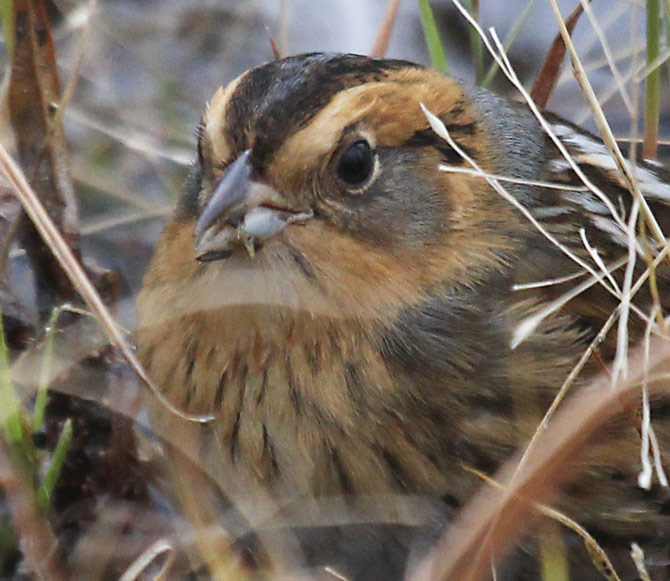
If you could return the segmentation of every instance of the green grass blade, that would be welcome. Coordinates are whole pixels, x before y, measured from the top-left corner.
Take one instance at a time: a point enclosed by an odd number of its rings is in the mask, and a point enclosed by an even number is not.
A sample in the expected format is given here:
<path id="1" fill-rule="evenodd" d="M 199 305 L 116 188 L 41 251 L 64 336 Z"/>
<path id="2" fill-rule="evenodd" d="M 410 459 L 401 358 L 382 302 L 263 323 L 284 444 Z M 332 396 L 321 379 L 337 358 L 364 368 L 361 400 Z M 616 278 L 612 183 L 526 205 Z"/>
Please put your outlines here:
<path id="1" fill-rule="evenodd" d="M 2 25 L 2 30 L 7 49 L 8 62 L 11 62 L 13 58 L 14 36 L 13 29 L 13 0 L 0 0 L 0 18 Z"/>
<path id="2" fill-rule="evenodd" d="M 448 72 L 448 64 L 443 45 L 441 41 L 432 10 L 430 6 L 429 0 L 418 0 L 424 33 L 431 60 L 433 67 L 442 72 Z"/>
<path id="3" fill-rule="evenodd" d="M 49 381 L 49 374 L 53 360 L 53 347 L 55 332 L 57 328 L 57 321 L 63 309 L 55 307 L 46 328 L 45 345 L 41 364 L 39 384 L 35 402 L 32 425 L 34 432 L 39 432 L 42 427 L 47 399 L 47 389 Z"/>
<path id="4" fill-rule="evenodd" d="M 2 322 L 2 311 L 0 306 L 0 422 L 7 438 L 9 442 L 22 445 L 24 439 L 21 425 L 19 407 L 11 380 L 10 375 L 8 352 Z"/>
<path id="5" fill-rule="evenodd" d="M 570 581 L 570 577 L 568 561 L 565 547 L 562 540 L 559 526 L 557 522 L 546 521 L 542 527 L 542 533 L 538 541 L 541 567 L 541 577 L 542 581 Z"/>
<path id="6" fill-rule="evenodd" d="M 49 504 L 54 488 L 59 476 L 67 453 L 71 445 L 73 433 L 72 423 L 71 419 L 67 419 L 64 424 L 50 464 L 45 474 L 38 492 L 38 498 L 41 506 L 45 507 Z"/>
<path id="7" fill-rule="evenodd" d="M 475 80 L 476 84 L 481 84 L 484 71 L 484 58 L 483 43 L 479 34 L 475 28 L 471 26 L 470 29 L 470 45 L 473 63 L 473 67 L 475 72 Z M 474 19 L 478 22 L 479 20 L 479 0 L 466 0 L 466 7 Z"/>

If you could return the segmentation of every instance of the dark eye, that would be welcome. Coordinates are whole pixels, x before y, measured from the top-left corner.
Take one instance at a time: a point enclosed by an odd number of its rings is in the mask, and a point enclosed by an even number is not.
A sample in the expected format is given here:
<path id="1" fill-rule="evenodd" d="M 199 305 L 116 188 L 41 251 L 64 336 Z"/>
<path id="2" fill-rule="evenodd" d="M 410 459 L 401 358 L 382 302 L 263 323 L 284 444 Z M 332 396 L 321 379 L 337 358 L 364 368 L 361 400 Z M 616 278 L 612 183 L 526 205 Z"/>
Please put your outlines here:
<path id="1" fill-rule="evenodd" d="M 366 182 L 372 173 L 374 166 L 374 153 L 367 141 L 362 140 L 354 143 L 347 148 L 340 158 L 337 169 L 337 175 L 347 186 L 354 187 L 360 187 Z"/>

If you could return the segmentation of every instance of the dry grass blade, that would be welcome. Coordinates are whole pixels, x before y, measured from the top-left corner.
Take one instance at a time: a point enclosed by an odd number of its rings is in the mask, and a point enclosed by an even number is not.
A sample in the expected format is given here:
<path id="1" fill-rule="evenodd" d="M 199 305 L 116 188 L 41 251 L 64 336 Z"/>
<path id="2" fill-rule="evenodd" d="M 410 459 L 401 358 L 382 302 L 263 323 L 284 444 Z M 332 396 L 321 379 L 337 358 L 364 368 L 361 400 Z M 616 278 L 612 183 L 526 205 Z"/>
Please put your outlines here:
<path id="1" fill-rule="evenodd" d="M 558 407 L 565 397 L 568 391 L 587 362 L 609 331 L 618 318 L 618 311 L 614 311 L 610 316 L 584 352 L 582 356 L 568 376 L 559 390 L 527 446 L 519 464 L 521 466 L 530 452 L 539 436 L 547 427 Z M 650 270 L 647 270 L 636 282 L 631 291 L 631 296 L 635 296 L 643 286 L 649 275 Z M 663 251 L 656 259 L 656 264 L 665 258 L 667 252 Z M 651 323 L 652 319 L 651 317 L 648 326 L 649 332 L 651 332 Z M 648 342 L 644 344 L 648 347 Z"/>
<path id="2" fill-rule="evenodd" d="M 527 185 L 542 188 L 557 190 L 563 190 L 572 192 L 577 191 L 587 191 L 587 187 L 580 187 L 552 182 L 514 178 L 498 174 L 494 174 L 478 171 L 471 168 L 466 168 L 458 166 L 452 166 L 443 164 L 439 166 L 440 171 L 450 173 L 458 173 L 490 180 L 494 180 L 502 183 L 506 182 L 516 184 Z"/>
<path id="3" fill-rule="evenodd" d="M 83 224 L 81 229 L 82 235 L 88 235 L 121 226 L 127 226 L 127 225 L 153 219 L 157 217 L 161 217 L 165 218 L 171 214 L 173 210 L 173 206 L 160 206 L 151 210 L 137 212 L 122 216 L 118 216 Z"/>
<path id="4" fill-rule="evenodd" d="M 518 467 L 519 457 L 507 462 L 495 478 L 508 491 L 503 495 L 491 488 L 483 489 L 462 513 L 457 522 L 440 542 L 430 558 L 424 564 L 414 579 L 448 579 L 471 580 L 482 578 L 489 567 L 489 555 L 500 556 L 520 538 L 531 518 L 532 503 L 544 502 L 556 492 L 562 483 L 577 476 L 575 467 L 571 462 L 596 434 L 627 407 L 637 405 L 640 395 L 640 387 L 646 378 L 650 395 L 667 394 L 670 374 L 670 342 L 665 338 L 651 338 L 649 352 L 649 377 L 645 378 L 645 348 L 638 348 L 630 359 L 629 376 L 624 380 L 620 378 L 613 385 L 608 373 L 603 373 L 588 387 L 566 402 L 562 410 L 557 413 L 551 426 L 539 435 L 523 466 Z"/>
<path id="5" fill-rule="evenodd" d="M 545 238 L 583 269 L 588 272 L 609 292 L 617 296 L 615 291 L 605 281 L 603 276 L 596 272 L 593 268 L 564 245 L 551 233 L 538 222 L 529 209 L 524 206 L 499 183 L 495 180 L 488 177 L 478 164 L 456 143 L 450 135 L 444 123 L 422 104 L 422 109 L 433 131 L 447 142 L 451 148 L 455 151 L 499 194 L 521 212 Z"/>
<path id="6" fill-rule="evenodd" d="M 67 111 L 68 120 L 74 121 L 110 137 L 128 149 L 136 151 L 150 158 L 165 159 L 179 165 L 188 166 L 192 161 L 192 151 L 180 147 L 165 145 L 160 143 L 152 136 L 130 127 L 119 125 L 106 125 L 87 113 L 70 106 Z"/>
<path id="7" fill-rule="evenodd" d="M 77 44 L 77 48 L 74 61 L 72 65 L 72 72 L 68 80 L 57 108 L 51 122 L 54 129 L 57 130 L 62 127 L 64 113 L 67 109 L 73 97 L 81 69 L 81 67 L 86 50 L 86 45 L 88 41 L 90 33 L 92 20 L 97 7 L 97 0 L 89 0 L 86 10 L 87 16 Z"/>
<path id="8" fill-rule="evenodd" d="M 662 248 L 666 247 L 666 241 L 657 221 L 649 209 L 648 203 L 643 197 L 632 173 L 632 169 L 623 158 L 586 76 L 569 34 L 554 0 L 550 2 L 554 7 L 565 45 L 569 49 L 576 74 L 591 106 L 607 147 L 614 158 L 616 165 L 621 172 L 623 185 L 631 191 L 635 205 L 643 210 L 646 221 Z M 625 224 L 606 195 L 590 180 L 586 177 L 542 115 L 537 106 L 523 87 L 513 69 L 495 32 L 491 29 L 491 35 L 498 51 L 493 49 L 478 23 L 473 20 L 458 0 L 452 0 L 456 6 L 481 36 L 485 45 L 510 81 L 515 85 L 546 132 L 555 144 L 570 166 L 580 179 L 607 207 L 616 223 L 628 234 L 629 239 L 634 240 L 634 225 L 630 220 Z M 621 338 L 619 344 L 624 347 L 628 318 L 628 310 L 636 308 L 629 301 L 632 281 L 632 266 L 629 264 L 624 282 L 623 297 L 619 327 Z M 627 354 L 626 349 L 621 348 L 617 351 L 615 376 L 624 368 Z M 649 269 L 653 269 L 653 260 L 645 254 Z M 505 195 L 499 184 L 490 183 L 496 190 Z M 582 262 L 577 261 L 582 267 L 591 272 Z M 518 203 L 514 200 L 510 200 L 514 205 Z M 535 225 L 546 237 L 542 229 Z M 610 285 L 602 285 L 609 290 Z M 524 208 L 518 208 L 525 214 Z"/>
<path id="9" fill-rule="evenodd" d="M 542 514 L 562 524 L 576 533 L 582 538 L 589 554 L 593 556 L 594 560 L 594 564 L 606 577 L 610 581 L 621 581 L 611 561 L 605 552 L 592 535 L 578 523 L 561 512 L 543 504 L 533 503 L 533 508 Z M 500 490 L 504 490 L 502 485 L 482 472 L 471 468 L 465 468 L 469 471 L 474 473 L 488 484 Z"/>
<path id="10" fill-rule="evenodd" d="M 580 0 L 585 13 L 598 40 L 606 62 L 613 77 L 616 87 L 629 115 L 634 116 L 635 114 L 634 107 L 625 84 L 624 79 L 617 65 L 617 60 L 614 56 L 613 52 L 607 39 L 605 29 L 600 24 L 597 17 L 594 13 L 589 0 Z M 572 31 L 569 25 L 569 18 L 566 22 L 571 33 Z"/>
<path id="11" fill-rule="evenodd" d="M 561 14 L 556 0 L 548 0 L 558 22 L 560 33 L 571 58 L 574 74 L 590 107 L 595 122 L 601 136 L 630 192 L 640 205 L 640 210 L 654 237 L 660 245 L 666 245 L 666 238 L 656 219 L 653 215 L 636 182 L 632 167 L 626 162 L 609 125 L 593 88 L 588 78 Z"/>
<path id="12" fill-rule="evenodd" d="M 640 449 L 641 462 L 642 468 L 638 476 L 638 486 L 646 490 L 651 488 L 653 475 L 655 471 L 659 484 L 664 487 L 668 487 L 668 479 L 663 465 L 660 447 L 654 430 L 651 424 L 651 413 L 647 385 L 643 382 L 642 389 L 642 402 L 641 406 L 642 418 L 638 429 L 642 441 Z M 648 375 L 649 343 L 655 319 L 652 312 L 649 323 L 646 327 L 644 339 L 645 365 L 646 374 Z M 651 311 L 660 311 L 660 307 L 655 304 Z"/>
<path id="13" fill-rule="evenodd" d="M 647 201 L 642 194 L 635 177 L 635 168 L 625 160 L 585 71 L 560 12 L 556 0 L 549 0 L 557 20 L 562 38 L 569 52 L 575 76 L 590 107 L 601 136 L 619 172 L 622 182 L 632 195 L 633 204 L 628 223 L 624 229 L 629 239 L 629 261 L 624 282 L 620 312 L 617 349 L 613 369 L 613 379 L 626 372 L 628 315 L 630 307 L 629 293 L 632 281 L 632 275 L 635 264 L 636 254 L 634 248 L 637 231 L 637 220 L 633 214 L 640 213 L 660 247 L 667 245 L 666 238 Z M 648 267 L 652 269 L 652 260 L 647 252 L 644 257 Z"/>
<path id="14" fill-rule="evenodd" d="M 637 569 L 640 581 L 652 581 L 651 577 L 648 572 L 644 561 L 645 557 L 644 553 L 637 543 L 631 543 L 631 557 Z"/>
<path id="15" fill-rule="evenodd" d="M 400 0 L 389 0 L 386 12 L 376 39 L 369 55 L 376 58 L 380 58 L 385 56 L 387 52 L 390 39 L 400 3 Z"/>
<path id="16" fill-rule="evenodd" d="M 269 40 L 274 60 L 280 60 L 282 57 L 282 55 L 269 29 L 267 29 L 269 37 Z"/>
<path id="17" fill-rule="evenodd" d="M 152 390 L 155 396 L 174 414 L 185 420 L 200 422 L 211 422 L 211 416 L 188 416 L 170 404 L 155 387 L 137 359 L 131 347 L 128 343 L 74 254 L 30 186 L 24 174 L 11 157 L 4 146 L 0 145 L 0 172 L 9 183 L 35 227 L 76 289 L 88 305 L 113 345 L 118 348 L 136 373 Z"/>
<path id="18" fill-rule="evenodd" d="M 558 149 L 563 157 L 580 180 L 607 208 L 613 220 L 625 231 L 627 226 L 620 215 L 618 210 L 611 201 L 586 175 L 567 150 L 565 146 L 552 129 L 550 125 L 544 117 L 538 107 L 522 84 L 508 60 L 506 54 L 493 29 L 490 31 L 497 48 L 494 48 L 481 27 L 464 8 L 459 0 L 452 0 L 453 4 L 476 30 L 481 37 L 484 44 L 494 60 L 511 83 L 516 87 L 531 111 L 536 117 L 544 130 Z M 566 45 L 573 46 L 568 35 Z M 659 241 L 663 243 L 665 239 L 663 238 Z M 655 235 L 659 232 L 654 230 Z"/>
<path id="19" fill-rule="evenodd" d="M 555 38 L 551 46 L 544 63 L 534 82 L 533 86 L 530 92 L 532 98 L 539 107 L 545 108 L 554 89 L 558 79 L 566 49 L 565 44 L 559 32 Z M 580 3 L 565 21 L 566 27 L 571 34 L 580 17 L 583 12 L 583 7 Z"/>
<path id="20" fill-rule="evenodd" d="M 155 574 L 154 579 L 162 579 L 169 569 L 174 559 L 174 549 L 171 543 L 164 539 L 160 539 L 147 548 L 126 570 L 119 579 L 119 581 L 135 581 L 141 578 L 146 569 L 153 565 L 158 559 L 163 558 L 164 562 L 159 572 Z"/>
<path id="21" fill-rule="evenodd" d="M 630 71 L 633 76 L 633 82 L 640 83 L 646 80 L 650 74 L 663 66 L 670 58 L 670 49 L 665 49 L 653 60 L 642 67 L 637 68 L 641 70 Z M 658 145 L 667 144 L 667 141 L 658 140 Z"/>

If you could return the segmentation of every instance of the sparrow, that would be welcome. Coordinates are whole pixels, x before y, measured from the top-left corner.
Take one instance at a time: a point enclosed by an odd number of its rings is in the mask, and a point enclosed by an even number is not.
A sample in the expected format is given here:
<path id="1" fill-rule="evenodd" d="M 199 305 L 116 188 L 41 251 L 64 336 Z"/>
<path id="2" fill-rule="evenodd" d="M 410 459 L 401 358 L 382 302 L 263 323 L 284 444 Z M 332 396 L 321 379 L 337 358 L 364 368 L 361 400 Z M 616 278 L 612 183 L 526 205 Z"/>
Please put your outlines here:
<path id="1" fill-rule="evenodd" d="M 313 535 L 303 543 L 307 561 L 352 579 L 400 579 L 435 537 L 502 462 L 527 443 L 552 400 L 590 344 L 592 353 L 575 382 L 583 386 L 616 357 L 617 328 L 600 337 L 603 324 L 618 311 L 628 269 L 636 282 L 654 260 L 653 284 L 641 284 L 632 302 L 628 324 L 630 345 L 641 340 L 650 321 L 670 305 L 668 261 L 662 255 L 670 225 L 670 171 L 656 162 L 616 164 L 601 139 L 548 112 L 545 127 L 526 106 L 413 63 L 347 54 L 312 53 L 275 60 L 243 74 L 215 93 L 199 125 L 197 155 L 182 196 L 157 245 L 137 303 L 138 356 L 165 399 L 185 414 L 212 416 L 210 425 L 194 428 L 193 441 L 204 466 L 224 465 L 214 478 L 218 483 L 244 476 L 238 495 L 258 490 L 283 506 L 290 504 L 327 519 L 329 509 L 315 509 L 323 500 L 338 499 L 366 524 L 378 508 L 391 520 L 418 513 L 399 508 L 399 499 L 425 501 L 431 507 L 412 548 L 401 548 L 406 538 L 361 531 L 329 553 Z M 640 435 L 623 409 L 621 422 L 611 425 L 576 463 L 575 478 L 556 501 L 556 507 L 588 529 L 610 554 L 621 579 L 639 578 L 628 552 L 633 541 L 644 546 L 652 579 L 670 579 L 670 495 L 655 481 L 648 491 L 638 487 Z M 532 540 L 501 565 L 499 579 L 534 579 L 540 576 Z M 603 573 L 568 531 L 566 548 L 575 579 L 601 579 Z M 661 399 L 652 406 L 652 421 L 666 462 L 670 406 Z M 636 201 L 625 173 L 629 171 L 644 203 Z M 363 539 L 381 551 L 376 564 Z M 434 130 L 437 119 L 450 139 Z"/>

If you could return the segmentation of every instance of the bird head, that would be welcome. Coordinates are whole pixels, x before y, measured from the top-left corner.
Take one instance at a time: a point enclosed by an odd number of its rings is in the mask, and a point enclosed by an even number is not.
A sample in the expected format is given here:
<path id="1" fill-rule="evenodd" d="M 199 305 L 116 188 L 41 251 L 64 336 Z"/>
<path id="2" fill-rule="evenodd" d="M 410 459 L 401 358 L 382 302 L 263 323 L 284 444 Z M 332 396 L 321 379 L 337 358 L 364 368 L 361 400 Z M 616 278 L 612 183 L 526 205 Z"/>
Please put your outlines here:
<path id="1" fill-rule="evenodd" d="M 364 310 L 366 296 L 374 310 L 420 301 L 428 287 L 464 279 L 499 264 L 514 238 L 509 233 L 511 208 L 479 178 L 440 171 L 440 164 L 462 165 L 462 157 L 432 130 L 420 104 L 442 119 L 455 141 L 486 170 L 496 171 L 495 148 L 489 146 L 487 131 L 459 83 L 440 73 L 408 62 L 349 55 L 305 54 L 272 62 L 245 73 L 214 94 L 198 131 L 198 155 L 189 183 L 158 250 L 175 270 L 183 263 L 185 271 L 222 275 L 247 299 L 253 302 L 261 287 L 276 293 L 279 286 L 295 289 L 295 279 L 310 279 L 317 295 L 336 297 L 339 309 L 348 304 Z M 242 272 L 244 280 L 231 283 Z"/>

